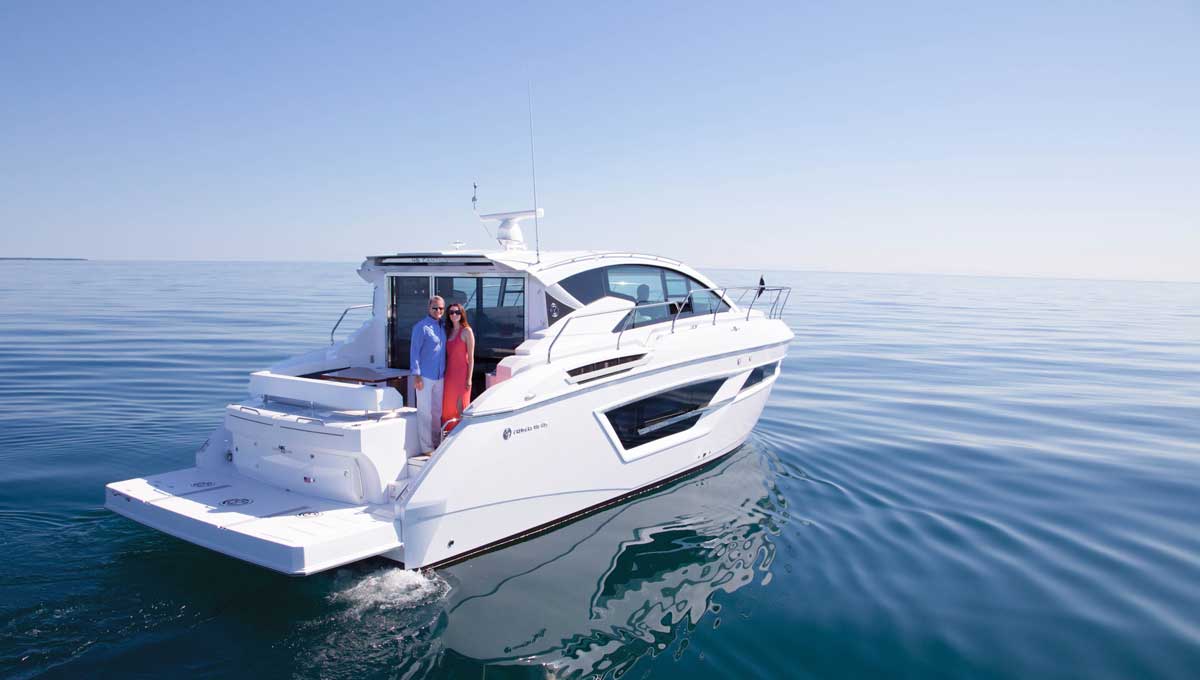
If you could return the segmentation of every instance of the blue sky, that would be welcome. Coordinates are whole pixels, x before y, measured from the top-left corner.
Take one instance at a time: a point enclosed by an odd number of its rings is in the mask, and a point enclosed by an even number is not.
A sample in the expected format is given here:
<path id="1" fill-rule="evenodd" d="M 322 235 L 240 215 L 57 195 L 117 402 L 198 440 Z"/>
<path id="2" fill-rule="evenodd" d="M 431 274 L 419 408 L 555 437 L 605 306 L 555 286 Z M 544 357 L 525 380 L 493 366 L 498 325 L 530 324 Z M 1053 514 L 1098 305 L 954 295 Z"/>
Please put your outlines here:
<path id="1" fill-rule="evenodd" d="M 676 256 L 699 266 L 1200 280 L 1200 6 L 1194 2 L 818 3 L 492 3 L 472 7 L 383 3 L 58 2 L 9 0 L 0 6 L 0 256 L 68 255 L 110 259 L 356 260 L 368 253 L 443 248 L 456 239 L 487 247 L 487 235 L 470 212 L 471 183 L 478 180 L 482 211 L 522 209 L 531 205 L 527 89 L 533 82 L 542 247 L 635 249 Z"/>

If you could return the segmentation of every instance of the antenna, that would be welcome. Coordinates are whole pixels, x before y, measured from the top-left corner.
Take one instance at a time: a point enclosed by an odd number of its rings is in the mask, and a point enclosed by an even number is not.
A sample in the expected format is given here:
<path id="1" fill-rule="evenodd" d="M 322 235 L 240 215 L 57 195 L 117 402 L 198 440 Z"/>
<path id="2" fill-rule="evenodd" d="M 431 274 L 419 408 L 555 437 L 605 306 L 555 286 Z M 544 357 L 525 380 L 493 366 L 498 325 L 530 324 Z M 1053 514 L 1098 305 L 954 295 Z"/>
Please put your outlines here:
<path id="1" fill-rule="evenodd" d="M 478 200 L 477 195 L 478 185 L 476 181 L 473 181 L 473 195 L 471 200 L 473 208 L 472 208 L 477 217 L 481 217 L 481 222 L 484 228 L 490 239 L 495 238 L 487 227 L 486 223 L 478 213 L 477 204 Z"/>
<path id="2" fill-rule="evenodd" d="M 536 263 L 540 263 L 540 233 L 538 220 L 539 212 L 537 205 L 536 174 L 536 168 L 534 138 L 533 110 L 532 103 L 532 82 L 530 81 L 528 87 L 528 102 L 530 137 L 531 159 L 532 190 L 533 196 L 533 213 L 535 224 L 535 239 Z"/>

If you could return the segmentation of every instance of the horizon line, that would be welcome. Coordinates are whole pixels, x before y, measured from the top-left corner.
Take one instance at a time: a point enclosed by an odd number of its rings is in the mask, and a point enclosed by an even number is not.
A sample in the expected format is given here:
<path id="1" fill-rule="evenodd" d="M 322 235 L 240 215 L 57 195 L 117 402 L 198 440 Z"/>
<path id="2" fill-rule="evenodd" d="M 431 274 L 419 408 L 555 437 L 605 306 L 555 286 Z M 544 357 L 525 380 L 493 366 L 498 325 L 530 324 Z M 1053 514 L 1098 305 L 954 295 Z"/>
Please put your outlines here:
<path id="1" fill-rule="evenodd" d="M 877 271 L 818 269 L 748 268 L 741 266 L 731 266 L 687 265 L 699 270 L 709 269 L 754 272 L 780 272 L 814 274 L 828 274 L 951 277 L 1046 280 L 1145 283 L 1200 284 L 1200 279 L 1159 279 L 1028 274 L 976 273 L 926 271 Z M 230 264 L 355 264 L 362 260 L 278 259 L 192 259 L 146 258 L 131 259 L 72 257 L 0 256 L 0 262 L 17 263 L 45 262 L 68 263 L 128 263 L 132 262 L 151 263 Z"/>

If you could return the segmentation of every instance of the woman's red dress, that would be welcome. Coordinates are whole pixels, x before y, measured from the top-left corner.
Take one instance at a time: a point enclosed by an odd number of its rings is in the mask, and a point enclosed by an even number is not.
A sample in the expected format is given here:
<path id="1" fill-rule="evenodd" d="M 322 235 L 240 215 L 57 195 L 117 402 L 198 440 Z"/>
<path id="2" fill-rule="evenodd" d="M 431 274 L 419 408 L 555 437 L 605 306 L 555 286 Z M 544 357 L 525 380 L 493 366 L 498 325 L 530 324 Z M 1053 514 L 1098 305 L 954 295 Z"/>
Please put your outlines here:
<path id="1" fill-rule="evenodd" d="M 442 426 L 452 419 L 461 417 L 462 412 L 470 403 L 470 391 L 467 386 L 469 360 L 466 343 L 460 330 L 456 337 L 448 341 L 446 345 L 446 367 L 443 386 Z"/>

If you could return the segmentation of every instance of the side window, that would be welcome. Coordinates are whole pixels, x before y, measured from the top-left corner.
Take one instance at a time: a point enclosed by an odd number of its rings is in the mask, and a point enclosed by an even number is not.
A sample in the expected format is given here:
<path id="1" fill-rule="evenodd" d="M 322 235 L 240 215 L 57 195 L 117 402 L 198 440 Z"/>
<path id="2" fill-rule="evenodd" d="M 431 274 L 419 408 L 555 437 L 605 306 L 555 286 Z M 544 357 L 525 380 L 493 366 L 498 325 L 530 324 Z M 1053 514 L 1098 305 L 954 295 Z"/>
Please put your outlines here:
<path id="1" fill-rule="evenodd" d="M 729 310 L 728 306 L 716 292 L 706 291 L 703 284 L 679 272 L 660 267 L 645 265 L 614 265 L 582 272 L 566 278 L 559 284 L 584 305 L 606 296 L 612 296 L 643 304 L 688 300 L 688 304 L 679 314 L 680 318 Z M 674 317 L 674 311 L 665 304 L 636 310 L 618 323 L 613 331 L 667 321 Z"/>
<path id="2" fill-rule="evenodd" d="M 586 305 L 605 296 L 607 284 L 604 268 L 584 271 L 564 279 L 559 283 L 570 295 L 578 300 L 582 305 Z"/>
<path id="3" fill-rule="evenodd" d="M 698 282 L 688 279 L 693 291 L 690 308 L 685 310 L 680 316 L 701 315 L 727 311 L 730 306 L 720 298 L 717 292 L 704 290 L 704 286 Z"/>
<path id="4" fill-rule="evenodd" d="M 663 281 L 662 270 L 656 267 L 640 265 L 620 265 L 607 268 L 607 288 L 609 295 L 629 299 L 637 303 L 647 303 L 662 302 L 666 300 Z"/>
<path id="5" fill-rule="evenodd" d="M 663 272 L 666 285 L 667 300 L 681 300 L 687 297 L 687 293 L 691 289 L 690 284 L 690 280 L 682 274 L 674 271 L 667 270 Z"/>
<path id="6" fill-rule="evenodd" d="M 665 285 L 663 275 L 665 270 L 657 267 L 642 265 L 618 265 L 607 268 L 608 295 L 633 300 L 638 306 L 626 316 L 615 329 L 634 328 L 669 320 L 671 315 L 666 305 L 655 305 L 666 301 Z"/>

